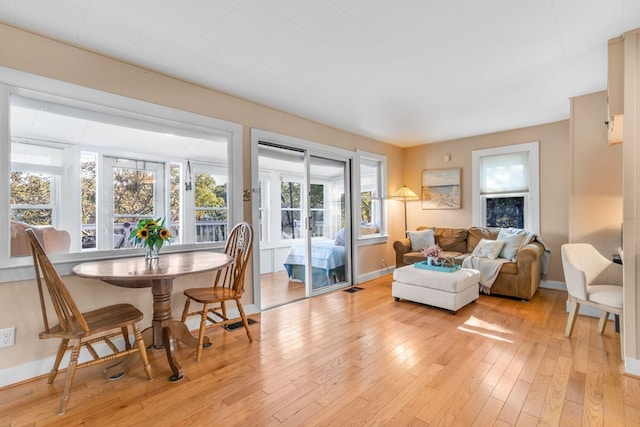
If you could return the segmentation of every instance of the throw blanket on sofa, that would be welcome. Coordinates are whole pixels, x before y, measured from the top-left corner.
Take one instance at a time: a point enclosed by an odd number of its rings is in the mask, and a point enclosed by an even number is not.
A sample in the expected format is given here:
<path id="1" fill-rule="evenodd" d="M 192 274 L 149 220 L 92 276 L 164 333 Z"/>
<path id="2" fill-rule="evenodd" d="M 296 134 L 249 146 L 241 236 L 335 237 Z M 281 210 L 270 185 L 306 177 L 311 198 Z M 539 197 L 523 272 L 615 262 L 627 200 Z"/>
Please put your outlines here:
<path id="1" fill-rule="evenodd" d="M 479 290 L 483 293 L 490 294 L 490 289 L 497 277 L 503 263 L 509 262 L 511 261 L 503 258 L 490 259 L 482 257 L 472 256 L 467 256 L 462 263 L 462 267 L 474 269 L 480 272 Z"/>

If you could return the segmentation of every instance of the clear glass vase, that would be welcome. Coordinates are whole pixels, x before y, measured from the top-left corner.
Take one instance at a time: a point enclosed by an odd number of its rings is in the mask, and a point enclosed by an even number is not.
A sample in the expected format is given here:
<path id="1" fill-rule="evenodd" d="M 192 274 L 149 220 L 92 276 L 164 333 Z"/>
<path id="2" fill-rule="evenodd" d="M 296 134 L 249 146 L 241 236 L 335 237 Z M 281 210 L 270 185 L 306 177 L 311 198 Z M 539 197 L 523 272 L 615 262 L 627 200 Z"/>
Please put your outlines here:
<path id="1" fill-rule="evenodd" d="M 145 246 L 145 259 L 149 260 L 158 259 L 159 257 L 159 248 L 154 245 L 152 246 Z"/>

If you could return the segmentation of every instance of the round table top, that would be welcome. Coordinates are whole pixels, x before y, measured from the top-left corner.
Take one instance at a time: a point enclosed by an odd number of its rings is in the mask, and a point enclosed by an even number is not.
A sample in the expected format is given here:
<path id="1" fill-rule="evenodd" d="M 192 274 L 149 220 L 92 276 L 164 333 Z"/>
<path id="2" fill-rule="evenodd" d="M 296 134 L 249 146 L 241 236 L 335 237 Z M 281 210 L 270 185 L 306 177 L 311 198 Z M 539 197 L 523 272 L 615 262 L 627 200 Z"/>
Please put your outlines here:
<path id="1" fill-rule="evenodd" d="M 159 258 L 147 261 L 143 256 L 137 257 L 122 258 L 85 262 L 72 267 L 72 274 L 80 277 L 122 282 L 131 281 L 147 281 L 155 279 L 171 279 L 179 276 L 216 270 L 222 268 L 231 263 L 234 259 L 226 254 L 203 251 L 193 251 L 195 252 L 173 253 L 161 254 Z"/>

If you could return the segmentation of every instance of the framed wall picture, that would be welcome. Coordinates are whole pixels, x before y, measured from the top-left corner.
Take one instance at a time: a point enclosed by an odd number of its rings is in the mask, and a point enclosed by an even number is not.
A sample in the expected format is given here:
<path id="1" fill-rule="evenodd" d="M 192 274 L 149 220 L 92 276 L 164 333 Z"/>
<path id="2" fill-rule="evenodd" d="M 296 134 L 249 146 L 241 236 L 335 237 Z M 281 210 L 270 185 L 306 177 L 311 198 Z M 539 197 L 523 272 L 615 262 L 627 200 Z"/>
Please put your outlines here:
<path id="1" fill-rule="evenodd" d="M 422 189 L 421 193 L 422 209 L 461 209 L 460 168 L 449 168 L 447 169 L 424 170 L 422 174 Z"/>

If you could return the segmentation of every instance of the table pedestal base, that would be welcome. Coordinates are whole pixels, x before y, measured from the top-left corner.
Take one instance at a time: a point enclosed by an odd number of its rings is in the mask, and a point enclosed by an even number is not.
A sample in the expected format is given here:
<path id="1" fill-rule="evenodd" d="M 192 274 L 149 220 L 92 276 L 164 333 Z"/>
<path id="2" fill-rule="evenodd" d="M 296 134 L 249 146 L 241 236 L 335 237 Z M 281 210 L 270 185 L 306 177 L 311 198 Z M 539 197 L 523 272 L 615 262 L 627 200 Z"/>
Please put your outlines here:
<path id="1" fill-rule="evenodd" d="M 180 381 L 184 376 L 182 368 L 175 355 L 175 342 L 179 341 L 191 347 L 196 347 L 198 344 L 198 339 L 193 336 L 189 331 L 186 325 L 182 322 L 174 320 L 169 320 L 167 326 L 162 327 L 162 342 L 157 344 L 154 340 L 154 327 L 149 327 L 142 331 L 143 339 L 146 343 L 152 343 L 147 345 L 147 349 L 165 349 L 169 365 L 173 374 L 169 378 L 170 381 L 175 382 Z M 203 345 L 206 348 L 211 346 L 209 337 L 205 337 Z"/>

